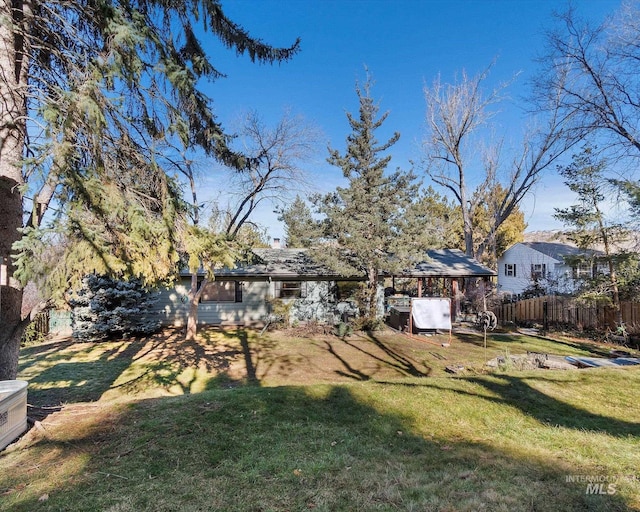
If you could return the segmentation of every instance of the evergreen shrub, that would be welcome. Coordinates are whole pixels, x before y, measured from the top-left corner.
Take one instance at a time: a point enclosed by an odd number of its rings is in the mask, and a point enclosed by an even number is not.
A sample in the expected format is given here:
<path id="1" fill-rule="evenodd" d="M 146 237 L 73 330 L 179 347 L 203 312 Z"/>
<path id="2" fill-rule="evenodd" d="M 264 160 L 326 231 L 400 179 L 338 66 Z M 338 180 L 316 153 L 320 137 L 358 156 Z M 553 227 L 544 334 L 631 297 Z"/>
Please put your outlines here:
<path id="1" fill-rule="evenodd" d="M 139 279 L 122 280 L 94 274 L 83 277 L 81 289 L 75 293 L 70 302 L 72 309 L 72 331 L 74 338 L 84 341 L 101 341 L 118 337 L 145 334 L 149 334 L 158 330 L 160 323 L 157 316 L 149 314 L 151 306 L 156 302 L 157 298 L 152 292 L 144 287 Z"/>

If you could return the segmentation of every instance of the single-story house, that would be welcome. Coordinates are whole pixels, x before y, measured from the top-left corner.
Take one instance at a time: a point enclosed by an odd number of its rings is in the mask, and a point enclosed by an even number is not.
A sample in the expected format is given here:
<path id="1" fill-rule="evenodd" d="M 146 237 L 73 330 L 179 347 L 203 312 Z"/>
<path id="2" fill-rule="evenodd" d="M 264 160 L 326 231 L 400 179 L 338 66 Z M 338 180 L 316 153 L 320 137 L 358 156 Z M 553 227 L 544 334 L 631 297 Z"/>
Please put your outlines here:
<path id="1" fill-rule="evenodd" d="M 309 257 L 307 249 L 275 248 L 253 249 L 256 262 L 229 269 L 216 270 L 214 280 L 205 285 L 198 309 L 198 323 L 213 325 L 263 325 L 271 313 L 273 300 L 278 300 L 291 305 L 290 317 L 294 320 L 303 321 L 316 320 L 322 322 L 332 322 L 337 298 L 336 281 L 349 281 L 326 267 L 315 262 Z M 191 281 L 190 274 L 185 272 L 176 287 L 160 290 L 154 313 L 159 315 L 163 325 L 185 326 L 189 307 L 188 297 Z"/>
<path id="2" fill-rule="evenodd" d="M 340 276 L 325 266 L 313 261 L 306 249 L 283 248 L 253 249 L 256 259 L 254 263 L 216 271 L 214 280 L 205 285 L 198 311 L 198 323 L 214 325 L 262 325 L 270 315 L 274 299 L 290 306 L 290 320 L 302 322 L 315 321 L 332 324 L 338 321 L 343 313 L 348 312 L 353 305 L 347 299 L 353 285 L 365 280 L 364 275 L 350 278 Z M 457 250 L 428 251 L 425 261 L 396 277 L 418 279 L 419 297 L 429 285 L 431 279 L 448 279 L 457 282 L 457 278 L 470 277 L 491 278 L 495 273 Z M 160 290 L 153 313 L 158 315 L 164 325 L 185 326 L 189 307 L 188 294 L 190 286 L 190 275 L 185 273 L 175 287 Z M 380 287 L 380 312 L 384 312 L 384 289 Z"/>
<path id="3" fill-rule="evenodd" d="M 522 242 L 514 245 L 505 251 L 498 261 L 498 291 L 504 294 L 519 295 L 535 283 L 548 287 L 559 293 L 572 293 L 578 288 L 585 278 L 595 277 L 596 273 L 608 272 L 604 265 L 595 263 L 596 259 L 601 253 L 597 251 L 591 251 L 587 252 L 569 244 L 546 242 Z"/>

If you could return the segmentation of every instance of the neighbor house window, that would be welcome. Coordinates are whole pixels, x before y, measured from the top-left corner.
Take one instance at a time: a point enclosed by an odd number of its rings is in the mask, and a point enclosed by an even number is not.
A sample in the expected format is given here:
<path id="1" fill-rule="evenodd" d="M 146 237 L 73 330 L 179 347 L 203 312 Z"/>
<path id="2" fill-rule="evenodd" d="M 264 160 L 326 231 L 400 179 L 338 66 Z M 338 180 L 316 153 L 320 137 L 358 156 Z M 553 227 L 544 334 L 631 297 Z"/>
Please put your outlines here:
<path id="1" fill-rule="evenodd" d="M 307 289 L 306 282 L 302 281 L 279 281 L 274 283 L 275 285 L 275 298 L 302 298 L 306 297 L 307 293 Z"/>
<path id="2" fill-rule="evenodd" d="M 201 302 L 242 302 L 242 287 L 240 282 L 236 281 L 213 281 L 205 285 L 201 298 Z"/>
<path id="3" fill-rule="evenodd" d="M 582 263 L 572 267 L 572 277 L 575 279 L 589 278 L 593 277 L 593 269 L 591 265 L 586 263 Z"/>
<path id="4" fill-rule="evenodd" d="M 505 264 L 505 276 L 514 277 L 516 277 L 516 264 Z"/>
<path id="5" fill-rule="evenodd" d="M 531 278 L 535 280 L 540 279 L 542 279 L 546 277 L 546 264 L 532 264 L 531 267 Z"/>

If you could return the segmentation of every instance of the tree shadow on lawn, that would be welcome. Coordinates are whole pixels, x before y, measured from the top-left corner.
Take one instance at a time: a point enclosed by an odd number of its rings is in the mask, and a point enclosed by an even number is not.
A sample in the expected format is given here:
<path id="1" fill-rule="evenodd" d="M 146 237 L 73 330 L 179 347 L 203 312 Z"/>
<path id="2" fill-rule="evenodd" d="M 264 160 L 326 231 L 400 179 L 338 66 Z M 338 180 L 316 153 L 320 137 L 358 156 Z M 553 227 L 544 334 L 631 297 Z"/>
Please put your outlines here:
<path id="1" fill-rule="evenodd" d="M 364 403 L 358 387 L 357 395 L 347 386 L 325 386 L 310 391 L 301 387 L 249 388 L 181 397 L 146 400 L 85 428 L 76 428 L 74 438 L 64 431 L 30 442 L 61 459 L 80 453 L 87 460 L 55 488 L 47 485 L 48 469 L 56 460 L 38 466 L 37 452 L 29 459 L 33 469 L 22 474 L 25 482 L 11 481 L 8 473 L 0 478 L 0 489 L 23 488 L 27 491 L 7 494 L 7 506 L 14 512 L 36 510 L 86 510 L 161 511 L 178 509 L 242 511 L 249 510 L 458 510 L 619 511 L 630 510 L 622 495 L 586 495 L 586 483 L 567 483 L 567 475 L 590 474 L 587 469 L 533 455 L 515 455 L 490 444 L 437 436 L 430 438 L 411 430 L 415 417 L 382 411 Z M 41 492 L 47 492 L 47 501 L 37 501 Z M 62 415 L 55 424 L 62 425 Z"/>
<path id="2" fill-rule="evenodd" d="M 167 389 L 171 388 L 179 389 L 181 393 L 190 394 L 198 378 L 207 380 L 206 389 L 231 381 L 227 374 L 233 363 L 239 359 L 243 353 L 241 347 L 235 344 L 224 344 L 211 336 L 211 329 L 202 329 L 197 340 L 184 340 L 184 330 L 176 329 L 167 337 L 167 330 L 150 338 L 148 348 L 143 356 L 136 357 L 136 363 L 143 371 L 131 379 L 126 379 L 117 386 L 133 392 L 148 386 L 156 386 Z"/>
<path id="3" fill-rule="evenodd" d="M 58 348 L 70 348 L 77 343 L 79 350 L 70 355 L 46 351 L 40 351 L 41 361 L 32 360 L 30 364 L 47 363 L 53 363 L 43 371 L 28 379 L 29 383 L 28 397 L 30 405 L 34 407 L 45 408 L 66 403 L 98 401 L 106 390 L 110 388 L 121 373 L 129 366 L 141 347 L 135 342 L 121 342 L 109 350 L 104 351 L 98 358 L 87 361 L 80 361 L 68 362 L 68 357 L 87 357 L 97 347 L 93 344 L 85 345 L 75 341 L 68 345 L 59 345 Z M 21 368 L 26 372 L 29 368 Z"/>
<path id="4" fill-rule="evenodd" d="M 368 350 L 356 344 L 351 342 L 347 339 L 343 340 L 343 343 L 360 352 L 383 367 L 397 372 L 400 377 L 428 377 L 431 373 L 432 369 L 424 363 L 419 363 L 401 352 L 396 350 L 380 336 L 373 332 L 369 332 L 363 339 L 372 343 L 374 347 L 380 351 L 380 355 L 376 354 L 374 350 Z M 353 372 L 356 379 L 360 374 L 366 377 L 358 380 L 367 380 L 371 377 L 365 375 L 356 370 Z M 346 362 L 341 360 L 345 366 Z"/>
<path id="5" fill-rule="evenodd" d="M 551 344 L 567 347 L 576 350 L 585 352 L 585 354 L 594 357 L 602 357 L 609 358 L 611 356 L 609 351 L 613 348 L 618 348 L 615 345 L 607 346 L 594 341 L 582 340 L 565 340 L 554 337 L 552 333 L 548 336 L 532 337 L 535 339 L 539 339 Z M 492 334 L 492 337 L 498 341 L 516 344 L 519 343 L 527 343 L 526 338 L 532 338 L 529 335 L 519 334 Z M 524 338 L 523 342 L 518 338 Z"/>
<path id="6" fill-rule="evenodd" d="M 276 370 L 280 373 L 286 374 L 296 365 L 296 358 L 290 354 L 281 354 L 276 351 L 277 341 L 269 337 L 259 337 L 255 331 L 244 328 L 220 328 L 216 329 L 210 328 L 201 335 L 207 336 L 211 339 L 215 339 L 215 333 L 219 333 L 226 339 L 233 340 L 239 344 L 238 354 L 242 356 L 244 366 L 245 376 L 241 382 L 245 384 L 255 386 L 261 385 L 261 381 L 272 371 Z M 208 389 L 213 389 L 216 385 L 215 380 Z M 230 381 L 234 380 L 229 376 Z"/>
<path id="7" fill-rule="evenodd" d="M 511 375 L 501 375 L 493 378 L 483 377 L 474 377 L 466 380 L 482 386 L 500 397 L 497 401 L 508 404 L 519 409 L 524 413 L 535 418 L 542 423 L 574 429 L 596 431 L 619 437 L 634 436 L 640 436 L 640 424 L 621 420 L 590 412 L 559 400 L 534 388 L 522 378 Z M 527 377 L 527 380 L 550 380 L 543 376 L 538 377 Z"/>
<path id="8" fill-rule="evenodd" d="M 177 379 L 188 369 L 197 369 L 210 373 L 212 378 L 225 372 L 231 362 L 242 354 L 240 347 L 219 346 L 209 347 L 206 341 L 185 342 L 182 330 L 167 329 L 147 337 L 100 343 L 81 343 L 76 340 L 64 341 L 25 348 L 21 352 L 20 376 L 30 383 L 28 398 L 33 409 L 39 408 L 43 410 L 68 403 L 97 401 L 109 390 L 119 390 L 123 393 L 136 393 L 138 389 L 150 386 L 165 387 L 180 385 L 185 393 L 190 391 L 190 381 Z"/>
<path id="9" fill-rule="evenodd" d="M 520 377 L 511 375 L 499 375 L 470 377 L 460 377 L 456 379 L 462 382 L 470 382 L 478 385 L 497 396 L 484 395 L 457 388 L 456 386 L 444 386 L 434 381 L 430 381 L 423 383 L 403 383 L 398 385 L 435 388 L 449 391 L 459 395 L 482 398 L 485 400 L 499 404 L 505 404 L 518 409 L 528 416 L 544 424 L 578 430 L 599 432 L 616 437 L 624 437 L 631 436 L 640 437 L 640 423 L 626 421 L 591 412 L 562 401 L 536 389 L 525 381 L 548 381 L 552 383 L 556 382 L 568 386 L 581 384 L 551 378 L 545 375 Z"/>
<path id="10" fill-rule="evenodd" d="M 585 356 L 596 357 L 603 357 L 607 358 L 611 357 L 609 352 L 610 348 L 617 348 L 614 346 L 608 347 L 594 342 L 577 340 L 573 341 L 568 341 L 550 337 L 533 337 L 528 335 L 517 333 L 487 333 L 487 348 L 506 348 L 506 344 L 515 348 L 519 345 L 535 345 L 536 340 L 546 345 L 544 352 L 550 354 L 557 353 L 550 349 L 555 345 L 572 349 L 571 351 L 563 350 L 558 350 L 558 352 L 575 354 L 579 352 L 583 352 Z M 482 333 L 472 334 L 459 332 L 455 334 L 457 339 L 463 342 L 480 347 L 484 347 L 484 341 Z M 495 342 L 501 343 L 499 346 Z"/>

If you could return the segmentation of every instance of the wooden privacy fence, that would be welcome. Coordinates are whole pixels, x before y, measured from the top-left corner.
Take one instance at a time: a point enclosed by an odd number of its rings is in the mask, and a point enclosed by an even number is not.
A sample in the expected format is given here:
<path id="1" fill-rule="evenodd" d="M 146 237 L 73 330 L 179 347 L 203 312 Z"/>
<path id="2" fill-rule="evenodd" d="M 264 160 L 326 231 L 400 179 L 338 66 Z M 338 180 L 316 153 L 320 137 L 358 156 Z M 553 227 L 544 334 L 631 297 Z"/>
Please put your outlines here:
<path id="1" fill-rule="evenodd" d="M 32 318 L 25 330 L 22 341 L 25 342 L 41 341 L 50 332 L 49 323 L 49 310 L 40 312 Z"/>
<path id="2" fill-rule="evenodd" d="M 518 323 L 533 322 L 543 324 L 545 319 L 545 306 L 546 308 L 546 319 L 549 324 L 566 324 L 581 328 L 590 328 L 597 329 L 616 328 L 616 315 L 613 307 L 603 306 L 590 306 L 578 303 L 574 298 L 566 297 L 546 296 L 522 300 L 517 302 L 501 304 L 494 307 L 493 311 L 501 324 L 511 322 Z M 640 303 L 632 302 L 621 302 L 622 322 L 629 327 L 640 328 Z"/>

